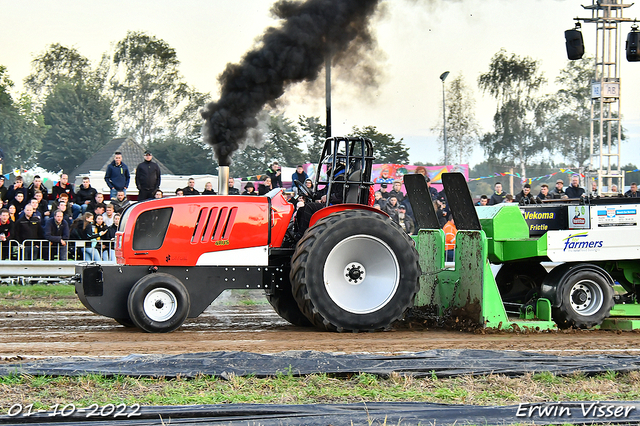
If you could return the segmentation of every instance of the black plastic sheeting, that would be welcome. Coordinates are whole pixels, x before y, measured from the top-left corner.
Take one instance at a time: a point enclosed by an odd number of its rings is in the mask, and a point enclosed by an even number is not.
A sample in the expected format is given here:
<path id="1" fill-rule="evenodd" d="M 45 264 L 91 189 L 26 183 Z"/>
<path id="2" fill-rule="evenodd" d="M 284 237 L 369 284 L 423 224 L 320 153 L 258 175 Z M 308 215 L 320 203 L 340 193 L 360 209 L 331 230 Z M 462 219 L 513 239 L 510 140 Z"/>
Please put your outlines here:
<path id="1" fill-rule="evenodd" d="M 580 372 L 590 375 L 611 371 L 623 373 L 640 369 L 640 357 L 624 355 L 560 356 L 530 352 L 479 350 L 463 349 L 459 350 L 434 350 L 398 355 L 352 354 L 335 354 L 311 351 L 290 351 L 270 355 L 242 352 L 218 352 L 175 355 L 131 355 L 115 359 L 74 357 L 49 359 L 25 363 L 0 365 L 0 376 L 19 374 L 56 376 L 74 376 L 88 374 L 97 374 L 105 376 L 123 375 L 141 377 L 191 378 L 200 375 L 205 375 L 226 378 L 231 375 L 240 376 L 272 377 L 281 374 L 304 375 L 320 373 L 339 375 L 366 373 L 387 377 L 394 373 L 405 376 L 424 377 L 428 376 L 449 377 L 472 375 L 502 374 L 508 376 L 519 376 L 527 373 L 550 372 L 560 376 Z"/>
<path id="2" fill-rule="evenodd" d="M 29 417 L 17 416 L 0 416 L 0 425 L 19 424 L 50 424 L 54 422 L 58 425 L 98 425 L 107 424 L 111 426 L 158 425 L 201 425 L 205 424 L 226 425 L 262 425 L 266 426 L 287 425 L 439 425 L 554 424 L 640 424 L 640 401 L 626 401 L 622 402 L 567 402 L 501 406 L 485 406 L 451 405 L 418 402 L 292 405 L 230 404 L 186 406 L 142 407 L 137 416 L 128 418 L 96 417 L 87 418 L 86 412 L 77 412 L 65 418 L 51 418 L 48 413 L 40 413 Z"/>

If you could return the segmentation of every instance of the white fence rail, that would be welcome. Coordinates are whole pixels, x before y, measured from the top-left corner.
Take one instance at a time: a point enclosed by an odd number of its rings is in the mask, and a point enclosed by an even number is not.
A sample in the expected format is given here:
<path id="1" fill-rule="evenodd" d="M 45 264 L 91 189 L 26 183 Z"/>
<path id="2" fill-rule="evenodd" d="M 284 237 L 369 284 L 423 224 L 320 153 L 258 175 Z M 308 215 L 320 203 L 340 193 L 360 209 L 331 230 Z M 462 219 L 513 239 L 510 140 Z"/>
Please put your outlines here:
<path id="1" fill-rule="evenodd" d="M 58 280 L 72 277 L 75 273 L 75 264 L 83 262 L 115 263 L 114 241 L 105 241 L 65 240 L 65 245 L 51 242 L 47 240 L 26 240 L 22 243 L 15 241 L 8 241 L 0 242 L 0 279 L 5 280 L 29 281 L 50 280 Z"/>

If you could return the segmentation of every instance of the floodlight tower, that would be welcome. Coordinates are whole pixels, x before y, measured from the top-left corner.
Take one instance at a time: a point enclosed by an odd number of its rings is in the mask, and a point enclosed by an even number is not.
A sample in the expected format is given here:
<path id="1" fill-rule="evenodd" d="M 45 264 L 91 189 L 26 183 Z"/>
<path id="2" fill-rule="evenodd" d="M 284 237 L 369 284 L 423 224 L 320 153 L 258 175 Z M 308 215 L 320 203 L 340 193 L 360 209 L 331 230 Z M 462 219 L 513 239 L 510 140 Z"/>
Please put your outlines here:
<path id="1" fill-rule="evenodd" d="M 623 17 L 623 11 L 634 4 L 624 4 L 619 0 L 592 0 L 592 4 L 581 7 L 591 11 L 591 18 L 575 18 L 575 20 L 596 24 L 596 43 L 595 68 L 591 88 L 590 152 L 590 163 L 586 175 L 597 179 L 599 195 L 614 195 L 611 190 L 612 184 L 616 184 L 621 192 L 624 188 L 624 174 L 621 168 L 621 139 L 622 135 L 621 116 L 621 91 L 619 66 L 622 47 L 620 25 L 621 23 L 635 20 Z M 601 191 L 606 181 L 607 191 Z M 580 27 L 579 21 L 575 29 Z"/>

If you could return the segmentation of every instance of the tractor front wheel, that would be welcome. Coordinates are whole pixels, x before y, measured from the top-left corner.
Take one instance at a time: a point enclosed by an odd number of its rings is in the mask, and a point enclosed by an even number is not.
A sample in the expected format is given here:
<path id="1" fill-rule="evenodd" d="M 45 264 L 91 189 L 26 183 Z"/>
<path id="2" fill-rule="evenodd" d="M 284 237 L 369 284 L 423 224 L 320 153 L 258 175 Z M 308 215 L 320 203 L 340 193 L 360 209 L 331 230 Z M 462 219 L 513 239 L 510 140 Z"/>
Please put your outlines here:
<path id="1" fill-rule="evenodd" d="M 407 310 L 412 306 L 414 297 L 418 290 L 420 271 L 417 252 L 413 242 L 400 227 L 386 216 L 376 212 L 355 209 L 332 214 L 320 220 L 308 230 L 298 244 L 292 260 L 291 278 L 293 293 L 300 309 L 313 324 L 326 330 L 347 331 L 373 331 L 387 328 L 395 321 L 402 318 Z"/>
<path id="2" fill-rule="evenodd" d="M 163 273 L 155 273 L 147 275 L 139 280 L 130 291 L 128 299 L 128 310 L 130 318 L 135 325 L 145 331 L 155 333 L 170 332 L 180 327 L 186 319 L 190 309 L 190 296 L 184 285 L 172 275 Z"/>

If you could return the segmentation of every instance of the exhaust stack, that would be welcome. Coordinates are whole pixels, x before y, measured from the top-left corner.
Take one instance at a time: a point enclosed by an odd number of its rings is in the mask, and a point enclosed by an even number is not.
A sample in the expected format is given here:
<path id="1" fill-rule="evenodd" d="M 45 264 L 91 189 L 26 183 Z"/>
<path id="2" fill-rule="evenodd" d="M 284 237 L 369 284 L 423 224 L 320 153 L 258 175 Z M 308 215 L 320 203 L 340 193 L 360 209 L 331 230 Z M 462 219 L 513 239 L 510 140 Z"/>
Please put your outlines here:
<path id="1" fill-rule="evenodd" d="M 218 195 L 228 195 L 229 170 L 229 166 L 219 165 L 218 184 L 218 190 L 219 188 Z"/>

